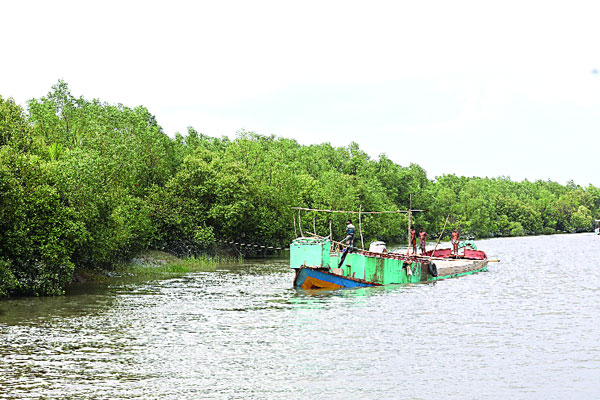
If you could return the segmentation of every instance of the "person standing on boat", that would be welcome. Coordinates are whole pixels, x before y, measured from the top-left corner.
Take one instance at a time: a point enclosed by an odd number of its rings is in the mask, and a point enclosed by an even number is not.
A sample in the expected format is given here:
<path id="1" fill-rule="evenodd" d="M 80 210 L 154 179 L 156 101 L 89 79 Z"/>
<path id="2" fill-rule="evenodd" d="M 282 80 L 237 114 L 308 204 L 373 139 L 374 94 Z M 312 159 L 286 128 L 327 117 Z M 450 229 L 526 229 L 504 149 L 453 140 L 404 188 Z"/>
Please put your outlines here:
<path id="1" fill-rule="evenodd" d="M 453 249 L 454 254 L 457 255 L 458 253 L 458 249 L 460 238 L 459 234 L 456 228 L 455 227 L 451 234 L 451 241 Z"/>
<path id="2" fill-rule="evenodd" d="M 345 229 L 346 236 L 342 241 L 342 243 L 346 243 L 350 246 L 354 245 L 353 244 L 353 239 L 355 231 L 355 226 L 353 225 L 351 220 L 349 219 L 347 222 L 346 231 Z"/>
<path id="3" fill-rule="evenodd" d="M 417 252 L 416 243 L 416 232 L 414 228 L 411 228 L 411 242 L 413 253 L 414 254 L 418 253 Z"/>
<path id="4" fill-rule="evenodd" d="M 425 253 L 426 249 L 426 240 L 428 239 L 429 235 L 421 228 L 420 227 L 419 234 L 420 244 L 421 254 Z"/>

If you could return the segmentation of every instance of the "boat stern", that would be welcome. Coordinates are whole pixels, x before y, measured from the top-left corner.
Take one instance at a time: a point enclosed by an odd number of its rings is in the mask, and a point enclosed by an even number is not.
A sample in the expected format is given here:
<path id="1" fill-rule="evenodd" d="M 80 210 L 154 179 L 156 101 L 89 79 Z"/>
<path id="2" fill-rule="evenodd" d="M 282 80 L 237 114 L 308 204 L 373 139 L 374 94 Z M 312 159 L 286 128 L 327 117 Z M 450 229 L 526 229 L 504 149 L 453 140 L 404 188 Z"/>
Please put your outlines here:
<path id="1" fill-rule="evenodd" d="M 297 270 L 304 267 L 316 268 L 328 270 L 331 268 L 331 241 L 326 238 L 312 238 L 302 237 L 294 240 L 290 246 L 290 268 Z"/>

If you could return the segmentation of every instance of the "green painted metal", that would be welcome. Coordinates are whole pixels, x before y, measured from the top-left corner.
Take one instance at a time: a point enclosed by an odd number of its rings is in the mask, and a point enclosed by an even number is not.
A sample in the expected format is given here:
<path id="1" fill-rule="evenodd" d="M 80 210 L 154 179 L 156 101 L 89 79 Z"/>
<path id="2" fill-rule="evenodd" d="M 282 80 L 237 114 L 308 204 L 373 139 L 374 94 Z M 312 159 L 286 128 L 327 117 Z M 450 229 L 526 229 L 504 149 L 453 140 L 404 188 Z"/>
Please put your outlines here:
<path id="1" fill-rule="evenodd" d="M 315 238 L 299 238 L 294 240 L 290 246 L 290 268 L 298 268 L 305 266 L 319 268 L 330 268 L 330 254 L 331 242 L 327 240 Z"/>
<path id="2" fill-rule="evenodd" d="M 427 277 L 422 275 L 422 268 L 420 263 L 416 262 L 409 263 L 402 260 L 369 256 L 358 253 L 352 253 L 347 255 L 342 266 L 343 276 L 349 276 L 385 285 L 390 284 L 400 284 L 417 283 L 425 280 Z M 338 265 L 340 258 L 339 254 L 333 253 L 331 256 L 331 264 Z M 406 263 L 410 269 L 410 274 L 408 269 Z"/>

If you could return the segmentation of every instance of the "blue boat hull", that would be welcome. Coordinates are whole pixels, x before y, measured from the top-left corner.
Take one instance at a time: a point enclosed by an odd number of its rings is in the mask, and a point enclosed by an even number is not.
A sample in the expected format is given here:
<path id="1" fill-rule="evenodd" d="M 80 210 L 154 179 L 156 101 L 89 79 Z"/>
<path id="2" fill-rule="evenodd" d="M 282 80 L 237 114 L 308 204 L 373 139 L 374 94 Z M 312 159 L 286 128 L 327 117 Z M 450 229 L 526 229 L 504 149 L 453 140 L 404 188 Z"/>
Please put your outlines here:
<path id="1" fill-rule="evenodd" d="M 350 288 L 376 286 L 381 286 L 380 284 L 359 279 L 337 275 L 321 269 L 302 267 L 297 270 L 296 277 L 294 281 L 294 287 L 307 290 L 316 289 L 327 289 L 334 290 L 342 288 Z"/>

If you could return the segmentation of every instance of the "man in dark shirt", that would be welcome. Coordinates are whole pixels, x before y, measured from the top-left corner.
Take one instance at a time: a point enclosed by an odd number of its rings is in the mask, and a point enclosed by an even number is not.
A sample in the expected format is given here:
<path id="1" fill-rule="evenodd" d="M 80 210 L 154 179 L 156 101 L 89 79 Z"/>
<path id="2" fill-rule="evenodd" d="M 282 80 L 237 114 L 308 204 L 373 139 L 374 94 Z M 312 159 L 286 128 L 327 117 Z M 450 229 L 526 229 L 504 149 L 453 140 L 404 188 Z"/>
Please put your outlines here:
<path id="1" fill-rule="evenodd" d="M 355 231 L 355 226 L 353 225 L 351 220 L 349 219 L 347 222 L 347 224 L 345 232 L 346 236 L 342 241 L 342 243 L 346 243 L 350 246 L 354 245 L 353 244 L 353 239 Z"/>

